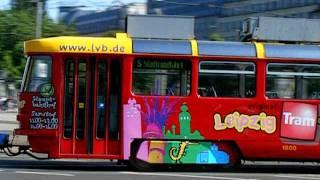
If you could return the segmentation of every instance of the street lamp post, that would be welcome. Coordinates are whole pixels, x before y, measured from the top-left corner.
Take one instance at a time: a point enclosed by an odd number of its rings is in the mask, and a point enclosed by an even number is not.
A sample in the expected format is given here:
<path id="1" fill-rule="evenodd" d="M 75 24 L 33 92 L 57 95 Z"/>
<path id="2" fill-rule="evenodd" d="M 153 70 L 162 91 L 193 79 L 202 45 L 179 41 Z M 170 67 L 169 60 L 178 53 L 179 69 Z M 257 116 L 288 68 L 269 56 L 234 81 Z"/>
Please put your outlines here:
<path id="1" fill-rule="evenodd" d="M 43 4 L 42 0 L 35 0 L 31 1 L 37 3 L 37 7 L 36 20 L 36 38 L 40 38 L 42 35 L 42 20 L 43 8 Z"/>

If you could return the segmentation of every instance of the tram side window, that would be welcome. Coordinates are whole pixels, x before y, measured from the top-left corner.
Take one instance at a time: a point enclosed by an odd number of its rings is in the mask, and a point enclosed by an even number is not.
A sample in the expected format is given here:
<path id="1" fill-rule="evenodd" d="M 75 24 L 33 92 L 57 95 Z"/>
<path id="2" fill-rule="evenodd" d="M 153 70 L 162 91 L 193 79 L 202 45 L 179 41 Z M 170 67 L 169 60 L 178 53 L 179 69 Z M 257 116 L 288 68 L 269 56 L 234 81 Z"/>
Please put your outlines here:
<path id="1" fill-rule="evenodd" d="M 64 104 L 65 102 L 64 111 L 64 137 L 66 138 L 70 138 L 72 137 L 73 127 L 73 117 L 74 101 L 74 64 L 73 59 L 68 59 L 66 60 L 65 69 L 65 99 Z"/>
<path id="2" fill-rule="evenodd" d="M 133 74 L 133 93 L 139 95 L 150 95 L 173 96 L 185 96 L 189 95 L 190 91 L 191 77 L 191 62 L 184 60 L 160 59 L 150 59 L 145 58 L 141 59 L 137 59 L 134 61 Z"/>
<path id="3" fill-rule="evenodd" d="M 27 70 L 26 76 L 26 81 L 24 84 L 23 90 L 26 92 L 40 92 L 40 89 L 42 85 L 49 83 L 51 83 L 52 71 L 52 61 L 51 57 L 47 56 L 31 56 L 28 61 L 29 66 Z"/>
<path id="4" fill-rule="evenodd" d="M 255 64 L 251 62 L 244 62 L 210 61 L 201 61 L 199 65 L 199 77 L 198 94 L 203 97 L 243 97 L 241 98 L 250 97 L 254 97 L 256 94 L 256 85 Z"/>
<path id="5" fill-rule="evenodd" d="M 300 64 L 278 63 L 271 63 L 267 65 L 266 90 L 266 96 L 269 98 L 275 98 L 296 99 L 320 99 L 320 64 Z"/>

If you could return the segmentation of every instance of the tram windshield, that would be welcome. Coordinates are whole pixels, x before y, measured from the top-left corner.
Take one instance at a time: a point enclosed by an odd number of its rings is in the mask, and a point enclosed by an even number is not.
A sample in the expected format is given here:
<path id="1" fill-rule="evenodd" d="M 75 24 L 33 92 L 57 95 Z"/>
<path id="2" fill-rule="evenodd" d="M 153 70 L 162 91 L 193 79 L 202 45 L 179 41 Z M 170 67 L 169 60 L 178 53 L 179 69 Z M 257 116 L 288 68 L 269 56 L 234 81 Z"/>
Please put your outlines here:
<path id="1" fill-rule="evenodd" d="M 51 83 L 52 73 L 51 74 L 52 68 L 52 61 L 51 57 L 47 56 L 32 56 L 28 58 L 28 59 L 23 81 L 22 90 L 24 92 L 39 92 L 40 90 L 41 85 L 48 84 L 46 83 Z"/>

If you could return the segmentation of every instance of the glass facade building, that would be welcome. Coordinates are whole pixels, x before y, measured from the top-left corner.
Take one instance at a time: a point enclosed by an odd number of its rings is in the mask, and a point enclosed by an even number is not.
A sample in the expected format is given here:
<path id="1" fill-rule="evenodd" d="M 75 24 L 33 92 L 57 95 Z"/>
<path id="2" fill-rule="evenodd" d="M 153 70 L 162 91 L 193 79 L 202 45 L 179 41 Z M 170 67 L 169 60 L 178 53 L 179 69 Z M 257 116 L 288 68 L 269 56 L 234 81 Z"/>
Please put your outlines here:
<path id="1" fill-rule="evenodd" d="M 195 32 L 197 39 L 209 39 L 210 35 L 215 34 L 221 36 L 224 40 L 235 41 L 239 40 L 239 34 L 242 27 L 242 21 L 250 17 L 265 16 L 285 17 L 296 18 L 307 18 L 318 19 L 320 16 L 319 10 L 320 0 L 245 0 L 148 0 L 148 13 L 151 14 L 179 15 L 194 16 L 196 21 Z"/>
<path id="2" fill-rule="evenodd" d="M 116 31 L 125 29 L 125 19 L 128 14 L 146 14 L 146 7 L 145 3 L 132 3 L 125 5 L 112 7 L 100 12 L 82 10 L 76 7 L 60 7 L 60 14 L 59 20 L 65 24 L 69 25 L 70 24 L 75 25 L 76 29 L 82 35 L 99 36 L 109 31 L 116 30 Z"/>

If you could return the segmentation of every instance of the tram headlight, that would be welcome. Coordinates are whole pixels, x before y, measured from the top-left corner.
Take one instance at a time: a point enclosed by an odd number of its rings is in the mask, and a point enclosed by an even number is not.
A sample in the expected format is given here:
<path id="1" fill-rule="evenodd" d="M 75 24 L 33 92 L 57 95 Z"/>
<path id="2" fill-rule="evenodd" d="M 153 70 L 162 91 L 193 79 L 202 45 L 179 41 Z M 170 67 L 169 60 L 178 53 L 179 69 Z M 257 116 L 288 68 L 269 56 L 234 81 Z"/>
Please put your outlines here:
<path id="1" fill-rule="evenodd" d="M 21 123 L 21 119 L 19 113 L 16 117 L 16 120 L 18 124 L 17 127 L 18 125 L 18 129 L 21 129 L 22 128 Z"/>
<path id="2" fill-rule="evenodd" d="M 22 122 L 18 121 L 18 129 L 19 129 L 23 128 L 21 127 L 21 123 Z"/>
<path id="3" fill-rule="evenodd" d="M 24 100 L 20 100 L 17 102 L 18 110 L 19 112 L 25 105 L 26 101 Z"/>

